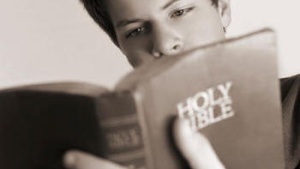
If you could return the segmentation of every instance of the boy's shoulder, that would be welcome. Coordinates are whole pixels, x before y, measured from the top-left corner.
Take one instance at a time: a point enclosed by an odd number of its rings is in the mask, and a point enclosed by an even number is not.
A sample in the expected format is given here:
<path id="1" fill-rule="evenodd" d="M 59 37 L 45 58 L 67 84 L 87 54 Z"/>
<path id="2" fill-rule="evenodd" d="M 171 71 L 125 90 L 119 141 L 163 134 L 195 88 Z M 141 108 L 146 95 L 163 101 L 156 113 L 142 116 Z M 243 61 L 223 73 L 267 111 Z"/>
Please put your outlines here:
<path id="1" fill-rule="evenodd" d="M 280 79 L 281 91 L 281 95 L 283 118 L 283 127 L 285 143 L 286 164 L 286 168 L 289 169 L 294 169 L 300 167 L 299 163 L 300 159 L 300 150 L 299 152 L 300 144 L 300 136 L 299 132 L 300 122 L 299 124 L 300 118 L 299 114 L 300 112 L 300 74 L 289 77 Z"/>
<path id="2" fill-rule="evenodd" d="M 296 75 L 280 79 L 281 91 L 281 95 L 282 101 L 283 101 L 292 96 L 295 97 L 297 96 L 295 95 L 300 95 L 299 91 L 300 87 L 300 74 L 298 74 Z"/>

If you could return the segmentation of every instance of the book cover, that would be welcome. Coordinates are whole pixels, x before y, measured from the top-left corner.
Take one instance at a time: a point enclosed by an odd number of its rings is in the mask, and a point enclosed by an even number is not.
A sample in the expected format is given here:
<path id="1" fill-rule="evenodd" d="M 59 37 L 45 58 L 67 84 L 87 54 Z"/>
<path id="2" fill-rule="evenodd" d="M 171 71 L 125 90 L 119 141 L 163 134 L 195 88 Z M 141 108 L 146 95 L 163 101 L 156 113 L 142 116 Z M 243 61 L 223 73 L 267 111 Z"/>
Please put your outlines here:
<path id="1" fill-rule="evenodd" d="M 284 168 L 283 140 L 277 67 L 276 48 L 274 32 L 269 28 L 237 38 L 231 39 L 201 47 L 174 57 L 160 59 L 152 64 L 141 67 L 126 76 L 119 82 L 114 91 L 108 91 L 100 87 L 84 84 L 48 84 L 23 87 L 2 91 L 0 95 L 0 136 L 5 139 L 0 140 L 0 167 L 9 169 L 26 168 L 45 168 L 58 169 L 62 168 L 62 154 L 69 149 L 80 149 L 111 160 L 134 169 L 178 169 L 187 167 L 174 146 L 170 129 L 173 119 L 177 116 L 187 119 L 194 130 L 203 133 L 210 141 L 221 160 L 227 168 L 236 169 L 263 169 L 267 168 L 278 169 Z"/>
<path id="2" fill-rule="evenodd" d="M 95 105 L 95 98 L 108 90 L 96 85 L 80 83 L 62 83 L 55 83 L 32 85 L 2 90 L 0 94 L 0 169 L 63 169 L 62 161 L 63 154 L 70 149 L 80 149 L 94 154 L 99 155 L 101 144 L 102 144 L 98 134 L 99 130 Z"/>
<path id="3" fill-rule="evenodd" d="M 170 135 L 167 129 L 173 117 L 177 115 L 190 121 L 191 126 L 205 135 L 210 141 L 221 160 L 227 168 L 236 169 L 240 168 L 247 169 L 263 169 L 267 168 L 280 169 L 284 168 L 284 161 L 283 140 L 279 86 L 277 71 L 276 44 L 274 32 L 268 28 L 242 37 L 228 40 L 196 49 L 187 54 L 168 58 L 164 58 L 160 61 L 131 73 L 120 82 L 116 88 L 117 92 L 130 91 L 135 100 L 143 136 L 145 142 L 144 146 L 147 168 L 156 169 L 170 169 L 183 168 L 176 152 L 170 142 Z"/>

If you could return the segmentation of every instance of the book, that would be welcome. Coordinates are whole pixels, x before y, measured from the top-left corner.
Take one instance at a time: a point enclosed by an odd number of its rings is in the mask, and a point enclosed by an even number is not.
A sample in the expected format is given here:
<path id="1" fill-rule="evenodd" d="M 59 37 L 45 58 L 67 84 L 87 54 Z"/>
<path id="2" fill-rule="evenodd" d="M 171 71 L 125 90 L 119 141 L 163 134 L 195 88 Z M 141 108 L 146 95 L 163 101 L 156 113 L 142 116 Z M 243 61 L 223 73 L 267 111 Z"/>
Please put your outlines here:
<path id="1" fill-rule="evenodd" d="M 69 149 L 78 148 L 92 153 L 96 153 L 100 144 L 97 133 L 98 124 L 96 116 L 95 105 L 95 98 L 102 93 L 106 92 L 107 89 L 97 86 L 89 84 L 64 82 L 65 83 L 55 83 L 31 85 L 2 90 L 0 96 L 0 168 L 7 169 L 63 169 L 62 158 L 65 151 Z"/>
<path id="2" fill-rule="evenodd" d="M 279 84 L 277 72 L 276 43 L 274 32 L 270 29 L 264 29 L 253 33 L 200 47 L 172 57 L 162 58 L 155 62 L 138 68 L 121 79 L 113 91 L 93 85 L 84 83 L 54 83 L 31 85 L 2 90 L 0 95 L 0 167 L 9 169 L 26 168 L 39 168 L 62 169 L 62 156 L 65 151 L 71 149 L 78 149 L 89 152 L 97 156 L 111 160 L 132 169 L 175 169 L 188 168 L 188 165 L 180 155 L 174 144 L 171 131 L 172 123 L 176 117 L 187 119 L 195 132 L 200 132 L 208 138 L 219 157 L 226 167 L 232 169 L 264 169 L 268 168 L 277 169 L 284 169 L 284 156 Z"/>

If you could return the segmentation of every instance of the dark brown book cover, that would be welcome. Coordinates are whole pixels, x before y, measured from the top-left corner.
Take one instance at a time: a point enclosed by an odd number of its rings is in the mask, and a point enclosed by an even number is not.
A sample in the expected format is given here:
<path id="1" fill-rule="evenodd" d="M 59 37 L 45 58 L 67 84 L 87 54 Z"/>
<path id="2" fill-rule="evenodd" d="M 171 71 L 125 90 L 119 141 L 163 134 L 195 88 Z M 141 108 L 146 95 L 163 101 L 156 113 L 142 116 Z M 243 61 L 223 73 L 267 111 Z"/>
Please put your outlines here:
<path id="1" fill-rule="evenodd" d="M 0 169 L 63 169 L 62 158 L 65 151 L 71 149 L 79 149 L 90 152 L 97 155 L 101 152 L 100 148 L 102 144 L 101 139 L 99 139 L 99 130 L 95 105 L 95 98 L 108 90 L 96 85 L 80 83 L 62 83 L 54 83 L 25 86 L 3 90 L 0 93 Z"/>
<path id="2" fill-rule="evenodd" d="M 187 167 L 174 146 L 170 130 L 172 121 L 177 116 L 188 119 L 194 129 L 201 132 L 208 137 L 221 160 L 228 169 L 264 169 L 268 168 L 277 169 L 284 169 L 283 141 L 279 93 L 279 86 L 277 76 L 276 48 L 274 32 L 269 29 L 265 29 L 254 33 L 205 46 L 174 57 L 163 58 L 152 64 L 139 68 L 126 76 L 117 86 L 114 91 L 109 92 L 102 88 L 93 85 L 72 83 L 36 85 L 5 90 L 0 93 L 0 138 L 0 168 L 12 169 L 23 168 L 41 168 L 58 169 L 62 168 L 62 154 L 69 149 L 80 149 L 111 160 L 135 169 L 178 169 Z"/>

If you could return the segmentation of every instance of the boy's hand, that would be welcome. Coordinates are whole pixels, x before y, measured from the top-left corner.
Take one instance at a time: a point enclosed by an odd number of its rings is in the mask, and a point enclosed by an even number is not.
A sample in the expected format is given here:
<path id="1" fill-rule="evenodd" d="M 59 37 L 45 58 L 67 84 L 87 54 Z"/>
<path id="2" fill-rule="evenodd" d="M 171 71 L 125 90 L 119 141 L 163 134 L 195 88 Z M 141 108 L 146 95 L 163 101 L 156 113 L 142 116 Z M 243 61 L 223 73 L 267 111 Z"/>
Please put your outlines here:
<path id="1" fill-rule="evenodd" d="M 180 151 L 187 161 L 192 169 L 225 169 L 225 168 L 217 156 L 210 143 L 208 139 L 203 135 L 201 133 L 192 131 L 187 121 L 182 119 L 178 119 L 175 121 L 174 128 L 174 134 L 175 142 Z"/>
<path id="2" fill-rule="evenodd" d="M 193 169 L 225 169 L 225 168 L 218 158 L 206 137 L 201 134 L 202 133 L 197 132 L 193 132 L 185 120 L 176 120 L 174 127 L 174 131 L 175 141 L 177 146 L 183 155 L 187 160 Z M 126 168 L 114 163 L 91 155 L 83 152 L 77 151 L 70 151 L 66 153 L 64 159 L 64 163 L 67 168 L 72 169 L 124 169 Z"/>
<path id="3" fill-rule="evenodd" d="M 69 169 L 126 169 L 126 168 L 114 163 L 104 159 L 99 158 L 87 153 L 80 151 L 75 150 L 71 150 L 66 153 L 63 160 L 64 162 L 64 166 Z"/>

